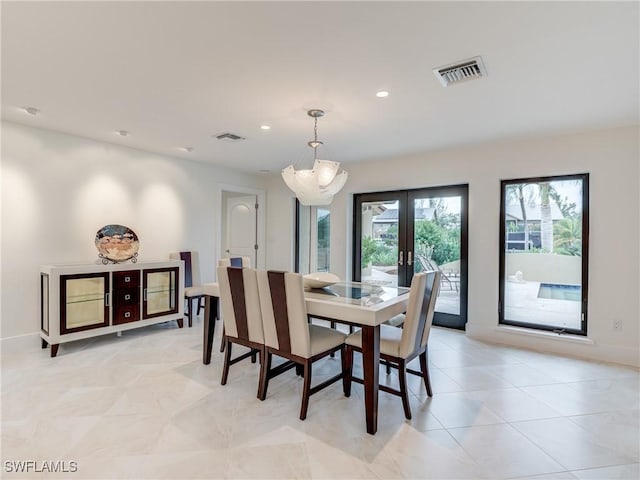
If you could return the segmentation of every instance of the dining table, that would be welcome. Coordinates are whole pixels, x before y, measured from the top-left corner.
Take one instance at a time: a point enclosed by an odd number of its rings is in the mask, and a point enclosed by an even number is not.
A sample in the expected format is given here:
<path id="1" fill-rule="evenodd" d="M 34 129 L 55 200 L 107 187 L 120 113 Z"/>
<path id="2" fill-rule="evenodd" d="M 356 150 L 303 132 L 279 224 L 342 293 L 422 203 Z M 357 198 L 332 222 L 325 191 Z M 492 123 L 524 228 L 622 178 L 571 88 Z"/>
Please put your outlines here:
<path id="1" fill-rule="evenodd" d="M 377 430 L 380 348 L 380 325 L 395 316 L 406 311 L 409 294 L 409 288 L 396 286 L 344 281 L 329 285 L 322 288 L 305 289 L 305 300 L 308 316 L 312 319 L 328 320 L 362 328 L 362 351 L 366 428 L 368 434 L 375 434 Z M 215 323 L 219 316 L 219 287 L 217 283 L 208 283 L 203 286 L 205 301 L 205 311 L 203 353 L 203 363 L 208 365 L 211 361 Z"/>

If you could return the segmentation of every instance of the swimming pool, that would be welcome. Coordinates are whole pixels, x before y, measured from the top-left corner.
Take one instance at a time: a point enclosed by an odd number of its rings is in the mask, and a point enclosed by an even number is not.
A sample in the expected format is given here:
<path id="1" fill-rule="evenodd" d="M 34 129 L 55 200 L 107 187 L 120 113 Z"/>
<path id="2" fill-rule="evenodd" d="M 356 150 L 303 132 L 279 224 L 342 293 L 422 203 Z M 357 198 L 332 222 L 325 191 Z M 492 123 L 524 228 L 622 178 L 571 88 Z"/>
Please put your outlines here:
<path id="1" fill-rule="evenodd" d="M 538 298 L 577 301 L 581 301 L 581 286 L 577 285 L 554 284 L 548 283 L 540 283 L 538 294 Z"/>

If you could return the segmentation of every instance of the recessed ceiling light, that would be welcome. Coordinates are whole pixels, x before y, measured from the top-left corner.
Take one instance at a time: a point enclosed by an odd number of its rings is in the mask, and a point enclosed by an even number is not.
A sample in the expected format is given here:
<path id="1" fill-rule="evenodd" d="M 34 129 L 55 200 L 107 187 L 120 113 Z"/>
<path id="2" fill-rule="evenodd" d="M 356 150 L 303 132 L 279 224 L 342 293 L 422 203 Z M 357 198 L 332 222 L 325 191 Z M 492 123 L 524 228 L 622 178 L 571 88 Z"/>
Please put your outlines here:
<path id="1" fill-rule="evenodd" d="M 384 98 L 389 96 L 389 92 L 385 90 L 381 90 L 377 92 L 376 95 L 379 98 Z"/>
<path id="2" fill-rule="evenodd" d="M 272 128 L 268 125 L 262 125 L 259 127 L 263 130 L 269 130 Z"/>
<path id="3" fill-rule="evenodd" d="M 130 133 L 128 131 L 124 130 L 119 130 L 115 132 L 115 133 L 123 137 L 125 137 L 129 136 Z"/>
<path id="4" fill-rule="evenodd" d="M 37 108 L 33 107 L 23 107 L 22 110 L 31 115 L 34 116 L 38 115 L 40 112 L 41 111 Z"/>
<path id="5" fill-rule="evenodd" d="M 180 150 L 184 151 L 188 153 L 190 153 L 194 151 L 194 147 L 180 147 Z"/>

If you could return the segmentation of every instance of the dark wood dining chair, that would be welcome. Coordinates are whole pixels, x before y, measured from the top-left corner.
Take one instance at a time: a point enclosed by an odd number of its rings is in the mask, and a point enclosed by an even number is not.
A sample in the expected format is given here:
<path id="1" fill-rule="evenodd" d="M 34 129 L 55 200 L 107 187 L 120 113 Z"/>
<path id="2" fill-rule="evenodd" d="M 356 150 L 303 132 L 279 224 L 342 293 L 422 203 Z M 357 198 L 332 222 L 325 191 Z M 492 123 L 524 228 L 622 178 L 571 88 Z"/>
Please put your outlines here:
<path id="1" fill-rule="evenodd" d="M 433 317 L 436 299 L 440 283 L 440 272 L 432 271 L 415 274 L 411 284 L 408 305 L 402 329 L 384 324 L 380 326 L 380 357 L 382 361 L 394 368 L 398 368 L 399 390 L 381 384 L 378 389 L 401 397 L 406 418 L 411 420 L 411 414 L 408 395 L 406 377 L 407 372 L 419 375 L 423 378 L 428 396 L 432 396 L 428 367 L 428 339 Z M 363 380 L 352 376 L 354 351 L 362 352 L 362 332 L 358 331 L 345 339 L 346 348 L 347 374 L 346 378 L 347 388 L 346 394 L 350 396 L 351 381 L 363 384 Z M 420 359 L 421 372 L 407 369 L 407 364 L 417 357 Z"/>
<path id="2" fill-rule="evenodd" d="M 188 326 L 192 328 L 195 307 L 197 306 L 197 310 L 194 315 L 199 315 L 204 306 L 204 292 L 200 277 L 199 256 L 197 251 L 183 251 L 181 252 L 173 252 L 169 254 L 170 259 L 177 260 L 183 260 L 185 265 L 184 272 L 185 281 L 184 296 L 187 303 L 187 307 L 185 311 L 185 315 L 188 321 Z"/>
<path id="3" fill-rule="evenodd" d="M 337 330 L 308 323 L 302 275 L 297 273 L 268 271 L 257 271 L 260 301 L 265 339 L 265 354 L 261 367 L 261 401 L 266 398 L 269 380 L 297 365 L 302 368 L 304 380 L 300 417 L 301 421 L 306 418 L 310 396 L 341 379 L 345 380 L 346 366 L 344 348 L 345 334 Z M 337 351 L 341 351 L 342 367 L 340 373 L 315 386 L 311 387 L 312 363 Z M 285 363 L 273 368 L 271 366 L 273 355 L 288 359 Z M 346 393 L 347 383 L 342 383 Z"/>

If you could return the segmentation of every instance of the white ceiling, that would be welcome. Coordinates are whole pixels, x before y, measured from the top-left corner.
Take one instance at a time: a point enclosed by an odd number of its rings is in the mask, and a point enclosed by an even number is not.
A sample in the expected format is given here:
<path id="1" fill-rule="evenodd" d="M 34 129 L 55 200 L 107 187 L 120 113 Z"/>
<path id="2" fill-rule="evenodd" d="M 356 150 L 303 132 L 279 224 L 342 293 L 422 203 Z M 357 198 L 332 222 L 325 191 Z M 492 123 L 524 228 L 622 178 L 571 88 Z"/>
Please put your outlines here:
<path id="1" fill-rule="evenodd" d="M 312 138 L 313 124 L 305 110 L 322 107 L 327 113 L 319 122 L 319 136 L 326 144 L 318 156 L 345 163 L 498 140 L 639 124 L 639 18 L 637 2 L 469 2 L 234 2 L 176 2 L 104 2 L 2 2 L 2 116 L 6 119 L 160 153 L 255 172 L 265 169 L 276 172 L 290 163 L 310 167 L 313 152 L 305 144 Z M 488 77 L 443 89 L 431 69 L 477 55 L 484 59 Z M 235 144 L 210 137 L 228 131 L 247 138 Z M 32 117 L 18 107 L 36 106 L 42 113 Z M 378 89 L 389 89 L 391 96 L 381 100 L 374 95 Z M 115 130 L 130 130 L 128 138 L 115 135 Z M 196 148 L 191 154 L 178 150 L 186 145 Z M 270 132 L 259 129 L 262 123 L 272 126 Z"/>

